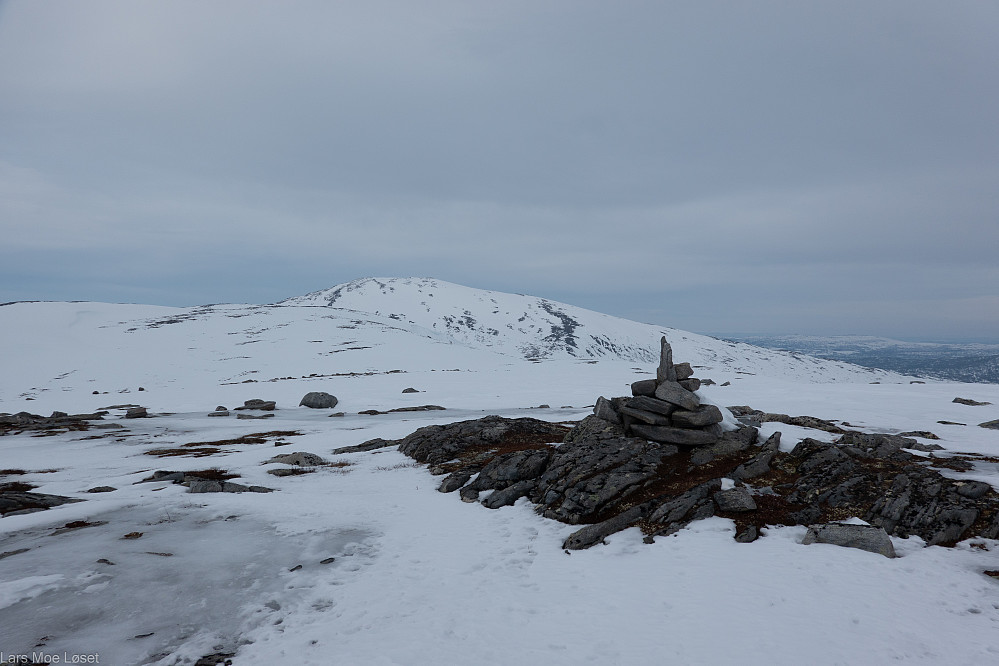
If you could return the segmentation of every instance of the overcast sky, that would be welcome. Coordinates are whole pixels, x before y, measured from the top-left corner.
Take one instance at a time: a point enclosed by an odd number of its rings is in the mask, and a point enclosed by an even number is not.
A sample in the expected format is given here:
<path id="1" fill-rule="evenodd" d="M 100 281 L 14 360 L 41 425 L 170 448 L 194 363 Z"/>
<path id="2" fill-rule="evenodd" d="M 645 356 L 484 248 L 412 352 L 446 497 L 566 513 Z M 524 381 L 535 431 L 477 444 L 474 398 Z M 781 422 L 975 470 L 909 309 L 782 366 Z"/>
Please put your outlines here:
<path id="1" fill-rule="evenodd" d="M 641 321 L 712 333 L 874 334 L 913 339 L 999 338 L 999 3 L 978 0 L 694 1 L 275 1 L 0 0 L 0 300 L 89 300 L 187 305 L 217 302 L 271 302 L 365 276 L 429 276 L 480 288 L 533 294 Z"/>

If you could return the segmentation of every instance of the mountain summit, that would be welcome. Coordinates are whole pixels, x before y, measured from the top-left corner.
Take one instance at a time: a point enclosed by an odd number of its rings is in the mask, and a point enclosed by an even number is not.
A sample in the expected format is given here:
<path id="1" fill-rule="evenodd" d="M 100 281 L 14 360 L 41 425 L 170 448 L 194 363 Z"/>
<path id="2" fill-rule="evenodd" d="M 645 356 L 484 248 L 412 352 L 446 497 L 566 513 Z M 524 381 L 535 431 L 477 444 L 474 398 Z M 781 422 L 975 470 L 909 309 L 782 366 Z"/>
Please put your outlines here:
<path id="1" fill-rule="evenodd" d="M 492 348 L 502 353 L 514 353 L 530 360 L 560 357 L 583 359 L 611 358 L 634 361 L 650 362 L 655 359 L 658 336 L 674 329 L 660 329 L 538 297 L 475 289 L 431 278 L 363 278 L 281 302 L 285 306 L 320 306 L 374 314 L 441 333 L 454 340 L 471 346 Z"/>

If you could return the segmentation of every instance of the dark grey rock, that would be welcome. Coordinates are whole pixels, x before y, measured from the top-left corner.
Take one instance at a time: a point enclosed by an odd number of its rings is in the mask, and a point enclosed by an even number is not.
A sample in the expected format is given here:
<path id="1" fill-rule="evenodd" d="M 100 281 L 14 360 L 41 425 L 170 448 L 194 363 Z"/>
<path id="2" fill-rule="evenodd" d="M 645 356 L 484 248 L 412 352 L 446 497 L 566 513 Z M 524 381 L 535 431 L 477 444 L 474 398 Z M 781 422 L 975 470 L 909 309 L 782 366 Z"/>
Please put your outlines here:
<path id="1" fill-rule="evenodd" d="M 990 484 L 979 481 L 965 481 L 963 482 L 957 482 L 957 487 L 956 492 L 961 496 L 972 499 L 978 499 L 986 495 L 993 488 Z"/>
<path id="2" fill-rule="evenodd" d="M 215 408 L 215 411 L 219 412 L 228 411 L 228 409 L 224 406 L 220 405 Z"/>
<path id="3" fill-rule="evenodd" d="M 265 419 L 269 418 L 273 418 L 275 415 L 272 413 L 256 415 L 252 414 L 237 414 L 237 419 L 244 420 Z"/>
<path id="4" fill-rule="evenodd" d="M 309 473 L 314 473 L 314 470 L 309 468 L 303 468 L 294 467 L 290 468 L 276 468 L 267 470 L 267 473 L 278 477 L 295 476 L 301 475 Z"/>
<path id="5" fill-rule="evenodd" d="M 612 423 L 620 423 L 621 419 L 619 414 L 614 408 L 611 402 L 602 396 L 599 396 L 594 407 L 594 415 L 602 419 Z"/>
<path id="6" fill-rule="evenodd" d="M 709 432 L 663 426 L 657 426 L 642 424 L 635 424 L 631 426 L 631 431 L 636 435 L 656 442 L 686 446 L 702 446 L 715 443 L 719 438 L 716 434 Z"/>
<path id="7" fill-rule="evenodd" d="M 646 380 L 640 380 L 631 384 L 632 396 L 653 396 L 656 388 L 656 380 L 652 379 L 648 379 Z"/>
<path id="8" fill-rule="evenodd" d="M 583 528 L 570 535 L 563 543 L 562 547 L 566 550 L 581 550 L 602 542 L 607 536 L 630 527 L 644 516 L 650 508 L 646 505 L 640 505 L 631 508 L 610 519 Z"/>
<path id="9" fill-rule="evenodd" d="M 267 401 L 260 399 L 252 399 L 245 401 L 243 406 L 234 408 L 237 410 L 261 410 L 268 411 L 276 409 L 276 401 Z"/>
<path id="10" fill-rule="evenodd" d="M 621 407 L 621 414 L 628 416 L 643 423 L 653 425 L 659 425 L 668 426 L 671 422 L 669 417 L 664 415 L 633 408 L 628 406 Z"/>
<path id="11" fill-rule="evenodd" d="M 682 410 L 675 411 L 671 416 L 673 425 L 686 428 L 700 428 L 722 422 L 723 418 L 722 413 L 718 407 L 714 405 L 704 404 L 694 411 Z"/>
<path id="12" fill-rule="evenodd" d="M 740 543 L 751 543 L 757 540 L 759 537 L 758 528 L 754 525 L 748 525 L 743 531 L 736 533 L 735 540 Z"/>
<path id="13" fill-rule="evenodd" d="M 549 448 L 542 449 L 529 449 L 498 455 L 482 468 L 472 485 L 476 490 L 501 489 L 522 481 L 536 479 L 544 472 L 552 456 L 553 449 Z"/>
<path id="14" fill-rule="evenodd" d="M 668 402 L 653 397 L 645 396 L 637 396 L 624 403 L 623 405 L 631 408 L 660 414 L 666 416 L 670 416 L 678 407 Z"/>
<path id="15" fill-rule="evenodd" d="M 672 358 L 672 349 L 665 336 L 661 337 L 661 348 L 660 363 L 657 369 L 657 385 L 666 382 L 677 382 L 677 377 Z"/>
<path id="16" fill-rule="evenodd" d="M 468 503 L 476 502 L 478 501 L 480 490 L 466 486 L 459 491 L 459 495 L 462 501 Z"/>
<path id="17" fill-rule="evenodd" d="M 714 493 L 713 498 L 720 511 L 737 513 L 755 511 L 757 506 L 750 492 L 745 487 L 737 487 L 726 490 L 722 490 Z"/>
<path id="18" fill-rule="evenodd" d="M 338 455 L 350 453 L 363 452 L 385 448 L 398 445 L 399 440 L 387 440 L 379 438 L 375 438 L 364 442 L 358 445 L 343 447 L 338 448 L 332 451 L 332 455 Z"/>
<path id="19" fill-rule="evenodd" d="M 507 487 L 493 492 L 480 503 L 485 507 L 491 509 L 497 509 L 506 506 L 511 506 L 519 499 L 528 495 L 536 487 L 536 481 L 532 479 L 517 482 Z"/>
<path id="20" fill-rule="evenodd" d="M 965 398 L 955 397 L 952 402 L 964 405 L 973 406 L 985 406 L 993 404 L 988 402 L 983 402 Z"/>
<path id="21" fill-rule="evenodd" d="M 689 362 L 675 363 L 674 367 L 677 377 L 677 381 L 682 381 L 690 379 L 693 375 L 693 370 Z"/>
<path id="22" fill-rule="evenodd" d="M 817 543 L 831 544 L 846 547 L 855 548 L 882 555 L 889 558 L 895 558 L 896 554 L 888 534 L 883 528 L 871 525 L 861 525 L 830 523 L 830 524 L 810 526 L 802 543 L 806 545 Z"/>
<path id="23" fill-rule="evenodd" d="M 442 481 L 437 490 L 443 493 L 449 493 L 458 490 L 467 484 L 474 473 L 466 469 L 461 469 L 450 474 Z"/>
<path id="24" fill-rule="evenodd" d="M 88 493 L 100 493 L 113 492 L 117 490 L 115 487 L 107 486 L 96 486 L 98 487 L 91 488 L 86 491 Z"/>
<path id="25" fill-rule="evenodd" d="M 20 515 L 44 510 L 64 504 L 85 501 L 80 499 L 47 494 L 21 491 L 6 490 L 0 492 L 0 514 L 5 516 L 12 515 Z"/>
<path id="26" fill-rule="evenodd" d="M 420 392 L 416 389 L 412 387 L 408 387 L 402 390 L 403 395 L 404 394 L 416 393 Z"/>
<path id="27" fill-rule="evenodd" d="M 738 466 L 730 476 L 735 480 L 742 480 L 755 478 L 771 471 L 770 464 L 779 451 L 781 434 L 779 431 L 772 434 L 763 445 L 759 453 L 747 462 Z"/>
<path id="28" fill-rule="evenodd" d="M 146 418 L 149 416 L 146 407 L 132 407 L 127 409 L 126 413 L 124 418 L 128 419 L 141 418 Z"/>
<path id="29" fill-rule="evenodd" d="M 212 417 L 226 417 L 230 416 L 230 412 L 226 410 L 216 410 L 216 411 L 208 413 L 207 416 Z"/>
<path id="30" fill-rule="evenodd" d="M 978 424 L 980 428 L 995 429 L 999 430 L 999 420 L 993 420 Z"/>
<path id="31" fill-rule="evenodd" d="M 701 380 L 694 378 L 689 379 L 681 380 L 677 383 L 679 383 L 681 387 L 691 392 L 695 392 L 701 388 Z"/>
<path id="32" fill-rule="evenodd" d="M 942 450 L 945 448 L 941 446 L 936 444 L 925 444 L 918 442 L 914 444 L 904 448 L 907 448 L 923 452 L 930 452 Z"/>
<path id="33" fill-rule="evenodd" d="M 749 448 L 755 440 L 756 432 L 754 428 L 744 426 L 738 430 L 722 434 L 715 443 L 700 447 L 691 454 L 690 463 L 695 466 L 705 465 L 720 457 L 728 456 Z"/>
<path id="34" fill-rule="evenodd" d="M 335 407 L 338 402 L 336 397 L 326 392 L 308 392 L 300 401 L 299 406 L 316 409 L 326 409 Z"/>
<path id="35" fill-rule="evenodd" d="M 706 506 L 710 507 L 713 514 L 713 502 L 710 494 L 720 489 L 721 483 L 719 479 L 714 479 L 689 489 L 683 493 L 665 500 L 654 509 L 649 517 L 649 521 L 653 523 L 659 523 L 667 525 L 667 529 L 661 533 L 671 533 L 682 527 L 694 519 L 693 516 L 703 513 L 702 509 Z"/>
<path id="36" fill-rule="evenodd" d="M 676 447 L 657 444 L 639 438 L 625 437 L 621 427 L 591 416 L 581 422 L 554 451 L 550 462 L 530 499 L 541 506 L 538 511 L 548 517 L 572 524 L 593 521 L 602 513 L 616 513 L 619 507 L 657 478 L 658 470 L 664 458 L 676 454 Z"/>
<path id="37" fill-rule="evenodd" d="M 700 406 L 700 400 L 696 395 L 685 389 L 676 382 L 661 382 L 656 390 L 655 397 L 678 406 L 684 409 L 694 411 Z"/>

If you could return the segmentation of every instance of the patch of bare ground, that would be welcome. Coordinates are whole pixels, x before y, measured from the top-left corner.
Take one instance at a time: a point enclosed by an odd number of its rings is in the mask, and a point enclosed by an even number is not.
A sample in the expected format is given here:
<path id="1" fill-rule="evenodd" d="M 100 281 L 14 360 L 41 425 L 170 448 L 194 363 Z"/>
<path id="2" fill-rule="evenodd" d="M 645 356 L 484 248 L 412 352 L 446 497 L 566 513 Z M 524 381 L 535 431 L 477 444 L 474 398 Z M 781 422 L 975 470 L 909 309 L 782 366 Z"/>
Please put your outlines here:
<path id="1" fill-rule="evenodd" d="M 232 473 L 227 470 L 216 467 L 212 467 L 201 470 L 187 471 L 183 472 L 184 476 L 195 477 L 208 480 L 225 481 L 235 478 L 239 478 L 239 474 Z M 159 475 L 163 472 L 158 472 L 137 482 L 140 483 L 159 480 Z"/>
<path id="2" fill-rule="evenodd" d="M 7 482 L 3 483 L 0 483 L 0 493 L 5 492 L 28 492 L 37 487 L 35 485 L 23 482 Z"/>
<path id="3" fill-rule="evenodd" d="M 275 439 L 286 437 L 301 436 L 302 432 L 291 430 L 293 431 L 271 431 L 244 435 L 236 438 L 220 440 L 189 443 L 182 445 L 186 447 L 203 447 L 208 446 L 215 447 L 219 447 L 235 445 L 243 445 L 264 444 L 270 439 Z"/>
<path id="4" fill-rule="evenodd" d="M 160 448 L 147 450 L 144 454 L 159 457 L 205 457 L 227 452 L 221 447 L 240 445 L 251 445 L 264 444 L 270 439 L 298 436 L 304 434 L 298 431 L 270 431 L 245 435 L 235 438 L 221 440 L 186 443 L 179 447 Z"/>
<path id="5" fill-rule="evenodd" d="M 205 457 L 221 453 L 222 449 L 215 447 L 207 447 L 187 448 L 159 448 L 146 451 L 144 455 L 149 455 L 159 457 Z"/>

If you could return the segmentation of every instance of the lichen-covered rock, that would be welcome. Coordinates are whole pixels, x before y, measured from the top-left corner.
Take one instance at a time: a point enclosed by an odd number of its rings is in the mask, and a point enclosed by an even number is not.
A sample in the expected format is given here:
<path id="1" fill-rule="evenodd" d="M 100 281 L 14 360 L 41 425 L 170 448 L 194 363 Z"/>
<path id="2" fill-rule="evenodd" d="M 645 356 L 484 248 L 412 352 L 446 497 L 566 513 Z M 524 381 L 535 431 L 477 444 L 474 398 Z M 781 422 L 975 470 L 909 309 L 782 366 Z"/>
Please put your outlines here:
<path id="1" fill-rule="evenodd" d="M 757 510 L 757 506 L 750 492 L 744 487 L 737 487 L 726 490 L 722 490 L 714 493 L 713 498 L 720 511 L 725 512 L 736 513 L 753 511 Z"/>

